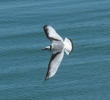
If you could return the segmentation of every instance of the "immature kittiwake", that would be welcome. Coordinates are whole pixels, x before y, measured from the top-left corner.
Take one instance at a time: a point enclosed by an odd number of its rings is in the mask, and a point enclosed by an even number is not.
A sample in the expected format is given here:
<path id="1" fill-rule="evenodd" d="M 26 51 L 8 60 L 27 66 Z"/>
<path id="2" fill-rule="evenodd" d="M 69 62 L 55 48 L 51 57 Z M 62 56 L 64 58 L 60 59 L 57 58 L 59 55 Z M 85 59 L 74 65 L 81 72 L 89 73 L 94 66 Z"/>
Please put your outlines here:
<path id="1" fill-rule="evenodd" d="M 46 80 L 47 80 L 52 77 L 54 76 L 57 71 L 60 64 L 63 58 L 64 54 L 64 51 L 68 56 L 71 51 L 72 53 L 73 47 L 73 43 L 71 39 L 67 38 L 66 37 L 63 42 L 62 36 L 61 38 L 60 36 L 55 30 L 52 26 L 48 25 L 44 25 L 44 31 L 47 37 L 52 43 L 52 44 L 44 48 L 51 51 L 53 51 L 50 61 L 48 65 L 48 68 L 47 73 L 45 79 Z"/>

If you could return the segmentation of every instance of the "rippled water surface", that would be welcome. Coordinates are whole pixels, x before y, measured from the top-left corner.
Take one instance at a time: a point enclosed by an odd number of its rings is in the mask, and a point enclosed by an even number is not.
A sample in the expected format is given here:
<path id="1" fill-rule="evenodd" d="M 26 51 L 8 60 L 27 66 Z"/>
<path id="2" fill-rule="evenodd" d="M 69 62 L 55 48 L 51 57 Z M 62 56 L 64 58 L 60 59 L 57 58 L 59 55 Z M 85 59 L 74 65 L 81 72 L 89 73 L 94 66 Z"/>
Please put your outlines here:
<path id="1" fill-rule="evenodd" d="M 0 3 L 0 100 L 110 100 L 110 0 L 49 0 L 1 0 Z M 43 30 L 43 25 L 46 24 L 52 25 L 56 30 L 63 38 L 68 37 L 72 39 L 74 43 L 74 52 L 67 56 L 66 54 L 58 71 L 54 77 L 47 81 L 43 81 L 48 67 L 48 63 L 51 57 L 51 53 L 47 51 L 40 50 L 46 46 L 46 45 L 50 44 L 49 40 L 47 39 Z"/>

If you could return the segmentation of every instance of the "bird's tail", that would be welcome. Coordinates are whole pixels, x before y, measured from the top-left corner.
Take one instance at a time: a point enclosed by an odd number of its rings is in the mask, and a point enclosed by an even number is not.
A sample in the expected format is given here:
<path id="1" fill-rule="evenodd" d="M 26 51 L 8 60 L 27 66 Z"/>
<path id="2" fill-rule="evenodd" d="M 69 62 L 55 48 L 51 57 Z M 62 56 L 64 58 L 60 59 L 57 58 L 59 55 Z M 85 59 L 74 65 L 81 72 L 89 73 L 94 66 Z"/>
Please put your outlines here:
<path id="1" fill-rule="evenodd" d="M 71 53 L 72 51 L 74 47 L 73 48 L 73 43 L 71 39 L 67 38 L 65 38 L 64 43 L 64 49 L 66 54 L 69 55 L 70 51 Z"/>

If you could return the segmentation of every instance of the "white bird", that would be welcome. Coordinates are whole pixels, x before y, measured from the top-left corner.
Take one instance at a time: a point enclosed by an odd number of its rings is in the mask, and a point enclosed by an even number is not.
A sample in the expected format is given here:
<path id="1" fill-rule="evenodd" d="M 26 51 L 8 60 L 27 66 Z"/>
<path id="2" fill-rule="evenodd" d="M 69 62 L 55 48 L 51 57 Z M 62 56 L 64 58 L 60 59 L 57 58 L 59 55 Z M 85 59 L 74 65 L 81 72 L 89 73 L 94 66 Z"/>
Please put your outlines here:
<path id="1" fill-rule="evenodd" d="M 60 36 L 55 30 L 52 26 L 48 25 L 44 25 L 44 31 L 47 37 L 52 43 L 52 44 L 44 48 L 51 51 L 52 49 L 53 52 L 49 63 L 48 66 L 47 74 L 46 75 L 45 80 L 47 80 L 52 77 L 54 76 L 57 71 L 60 64 L 63 58 L 64 54 L 64 51 L 68 56 L 71 51 L 72 53 L 73 47 L 73 43 L 71 39 L 67 38 L 64 39 L 64 42 L 63 40 Z"/>

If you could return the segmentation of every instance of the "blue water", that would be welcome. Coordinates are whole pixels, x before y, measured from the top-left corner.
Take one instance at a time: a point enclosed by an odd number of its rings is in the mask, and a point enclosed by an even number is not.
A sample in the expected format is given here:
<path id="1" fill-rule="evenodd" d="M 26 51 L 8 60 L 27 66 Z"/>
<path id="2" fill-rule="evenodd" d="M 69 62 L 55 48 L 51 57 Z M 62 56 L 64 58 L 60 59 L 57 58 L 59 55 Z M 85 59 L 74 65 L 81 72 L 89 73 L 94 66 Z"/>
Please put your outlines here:
<path id="1" fill-rule="evenodd" d="M 110 100 L 110 0 L 50 0 L 0 0 L 0 100 Z M 46 24 L 52 25 L 56 30 L 63 38 L 68 37 L 72 39 L 74 43 L 74 52 L 67 56 L 66 54 L 58 71 L 54 77 L 47 81 L 44 80 L 48 66 L 49 61 L 51 56 L 50 52 L 40 50 L 50 43 L 48 39 L 47 39 L 43 30 L 43 25 Z"/>

